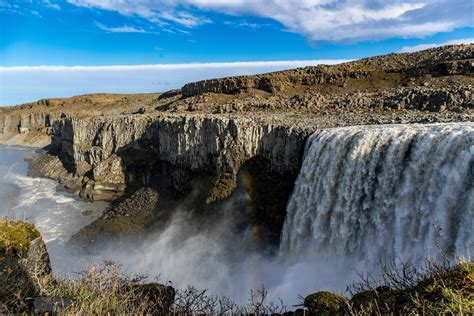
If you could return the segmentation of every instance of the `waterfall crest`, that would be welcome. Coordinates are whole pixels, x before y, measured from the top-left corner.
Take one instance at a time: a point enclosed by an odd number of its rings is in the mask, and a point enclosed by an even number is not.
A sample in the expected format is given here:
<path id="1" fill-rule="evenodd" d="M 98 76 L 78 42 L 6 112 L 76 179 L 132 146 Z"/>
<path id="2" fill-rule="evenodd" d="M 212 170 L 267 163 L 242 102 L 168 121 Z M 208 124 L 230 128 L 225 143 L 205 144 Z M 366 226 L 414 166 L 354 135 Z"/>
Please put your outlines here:
<path id="1" fill-rule="evenodd" d="M 474 123 L 450 124 L 367 126 L 328 129 L 314 133 L 307 142 L 303 164 L 287 209 L 287 217 L 284 225 L 280 250 L 283 257 L 293 257 L 303 252 L 323 257 L 327 255 L 345 258 L 354 258 L 357 262 L 367 264 L 367 268 L 384 260 L 401 260 L 415 262 L 440 254 L 435 245 L 440 244 L 447 252 L 465 256 L 469 256 L 469 247 L 473 246 L 474 180 Z"/>

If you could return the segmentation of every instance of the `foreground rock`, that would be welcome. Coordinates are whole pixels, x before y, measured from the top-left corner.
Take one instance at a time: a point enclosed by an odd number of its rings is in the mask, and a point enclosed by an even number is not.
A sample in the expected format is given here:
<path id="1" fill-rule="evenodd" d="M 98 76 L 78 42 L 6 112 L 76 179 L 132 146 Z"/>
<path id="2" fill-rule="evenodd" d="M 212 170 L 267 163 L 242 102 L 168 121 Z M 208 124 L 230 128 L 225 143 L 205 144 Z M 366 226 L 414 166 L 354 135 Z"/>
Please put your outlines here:
<path id="1" fill-rule="evenodd" d="M 104 267 L 94 266 L 82 274 L 81 279 L 69 280 L 55 280 L 52 273 L 48 252 L 39 232 L 32 224 L 20 221 L 0 220 L 0 314 L 9 314 L 22 312 L 27 313 L 44 313 L 117 314 L 152 314 L 160 315 L 167 314 L 174 301 L 175 291 L 172 287 L 154 283 L 143 283 L 143 277 L 137 278 L 132 278 L 122 275 L 115 263 L 105 262 Z"/>
<path id="2" fill-rule="evenodd" d="M 304 306 L 312 313 L 319 315 L 343 315 L 347 309 L 348 304 L 349 300 L 342 296 L 334 293 L 328 292 L 323 291 L 312 294 L 308 296 L 304 299 Z"/>
<path id="3" fill-rule="evenodd" d="M 33 297 L 40 296 L 53 281 L 53 278 L 48 254 L 44 243 L 38 230 L 31 224 L 24 222 L 18 222 L 6 220 L 0 220 L 0 312 L 3 313 L 25 311 L 30 310 Z"/>

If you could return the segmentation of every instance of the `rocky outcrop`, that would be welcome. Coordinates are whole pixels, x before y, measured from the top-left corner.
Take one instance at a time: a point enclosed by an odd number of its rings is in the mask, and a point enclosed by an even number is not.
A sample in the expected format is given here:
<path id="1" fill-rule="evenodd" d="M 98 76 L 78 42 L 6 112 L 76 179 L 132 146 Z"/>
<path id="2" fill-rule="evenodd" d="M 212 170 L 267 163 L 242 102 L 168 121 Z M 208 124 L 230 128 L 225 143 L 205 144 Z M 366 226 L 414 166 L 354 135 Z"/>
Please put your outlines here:
<path id="1" fill-rule="evenodd" d="M 298 171 L 305 140 L 314 126 L 306 128 L 288 126 L 282 123 L 277 124 L 267 123 L 256 124 L 253 118 L 236 118 L 213 115 L 195 115 L 191 116 L 173 115 L 125 115 L 85 119 L 67 118 L 55 124 L 49 154 L 41 154 L 31 158 L 30 163 L 33 172 L 58 180 L 67 189 L 84 198 L 114 200 L 145 186 L 151 187 L 168 200 L 165 204 L 170 205 L 169 209 L 181 205 L 186 197 L 191 196 L 193 200 L 189 204 L 198 209 L 219 208 L 219 204 L 230 198 L 239 200 L 241 195 L 251 191 L 252 221 L 260 226 L 272 243 L 277 243 L 284 219 L 286 204 Z M 118 216 L 128 222 L 134 222 L 128 217 Z M 246 191 L 235 190 L 238 185 L 244 187 Z M 103 222 L 111 223 L 109 218 Z"/>
<path id="2" fill-rule="evenodd" d="M 157 192 L 150 188 L 140 188 L 132 196 L 122 201 L 113 203 L 98 219 L 89 225 L 81 229 L 69 242 L 71 245 L 78 246 L 82 248 L 89 247 L 105 242 L 112 238 L 129 237 L 143 232 L 147 225 L 151 224 L 156 217 L 159 211 L 156 210 L 159 198 Z"/>
<path id="3" fill-rule="evenodd" d="M 0 313 L 8 313 L 12 311 L 18 312 L 28 310 L 32 302 L 30 298 L 40 295 L 44 290 L 53 280 L 52 272 L 48 254 L 45 245 L 38 230 L 31 224 L 18 221 L 0 220 Z"/>
<path id="4" fill-rule="evenodd" d="M 440 76 L 472 74 L 474 67 L 474 55 L 471 45 L 462 45 L 431 49 L 432 50 L 410 54 L 388 55 L 365 59 L 334 66 L 328 66 L 324 65 L 297 69 L 253 76 L 244 76 L 207 80 L 186 84 L 181 90 L 185 98 L 211 92 L 213 93 L 234 94 L 242 90 L 253 89 L 261 90 L 271 93 L 278 91 L 284 91 L 293 86 L 304 85 L 304 86 L 340 82 L 350 79 L 368 78 L 379 72 L 392 73 L 404 73 L 405 75 L 420 76 L 428 73 Z"/>
<path id="5" fill-rule="evenodd" d="M 20 113 L 13 111 L 4 111 L 0 113 L 0 143 L 11 143 L 17 145 L 30 145 L 36 147 L 40 147 L 49 144 L 51 136 L 51 130 L 53 123 L 65 117 L 64 113 L 49 113 L 47 112 L 31 113 L 24 112 Z"/>
<path id="6" fill-rule="evenodd" d="M 52 314 L 61 313 L 84 314 L 100 313 L 101 308 L 106 310 L 105 314 L 119 314 L 127 311 L 139 314 L 162 315 L 168 314 L 175 298 L 175 291 L 173 287 L 155 283 L 143 283 L 143 278 L 138 277 L 132 278 L 127 277 L 111 262 L 105 262 L 103 270 L 97 266 L 93 266 L 82 273 L 80 279 L 73 279 L 63 278 L 60 283 L 54 279 L 46 246 L 38 230 L 30 223 L 19 221 L 0 220 L 0 313 L 8 315 L 17 313 L 34 314 Z"/>
<path id="7" fill-rule="evenodd" d="M 348 306 L 349 300 L 343 296 L 330 292 L 322 291 L 307 296 L 304 300 L 304 305 L 308 310 L 311 315 L 345 315 Z"/>
<path id="8" fill-rule="evenodd" d="M 194 109 L 208 110 L 215 113 L 231 113 L 275 111 L 288 111 L 309 112 L 316 115 L 381 112 L 389 110 L 431 112 L 437 113 L 450 111 L 459 113 L 463 113 L 474 108 L 474 88 L 470 85 L 442 88 L 430 88 L 428 82 L 426 87 L 404 87 L 372 92 L 362 91 L 349 92 L 344 94 L 338 93 L 326 93 L 310 90 L 290 96 L 258 96 L 237 98 L 224 104 L 217 102 L 212 95 L 203 95 L 198 98 L 187 98 L 174 103 L 169 107 L 177 111 L 187 109 L 190 113 Z"/>

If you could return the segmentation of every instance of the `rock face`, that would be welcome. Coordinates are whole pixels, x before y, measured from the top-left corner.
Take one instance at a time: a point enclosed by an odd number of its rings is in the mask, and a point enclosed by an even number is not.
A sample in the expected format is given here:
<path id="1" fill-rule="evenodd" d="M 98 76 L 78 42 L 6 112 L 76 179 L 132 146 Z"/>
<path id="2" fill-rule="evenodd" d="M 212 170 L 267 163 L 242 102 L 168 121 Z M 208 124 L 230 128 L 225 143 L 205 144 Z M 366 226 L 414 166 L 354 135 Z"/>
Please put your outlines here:
<path id="1" fill-rule="evenodd" d="M 192 173 L 201 173 L 215 177 L 216 181 L 223 179 L 235 180 L 240 167 L 247 161 L 258 156 L 266 161 L 273 171 L 281 174 L 294 173 L 298 170 L 298 163 L 306 134 L 299 130 L 287 126 L 255 125 L 252 120 L 241 118 L 237 119 L 205 116 L 197 116 L 139 117 L 124 116 L 97 118 L 86 120 L 72 118 L 58 122 L 53 131 L 51 150 L 58 152 L 61 160 L 70 172 L 88 177 L 84 186 L 99 190 L 123 191 L 126 185 L 147 185 L 155 180 L 149 169 L 139 167 L 145 164 L 149 166 L 156 163 L 172 165 L 175 169 L 167 181 L 178 191 L 185 191 L 186 181 Z M 225 192 L 223 197 L 229 196 L 230 192 Z"/>
<path id="2" fill-rule="evenodd" d="M 200 191 L 194 205 L 200 208 L 214 207 L 233 194 L 238 183 L 239 174 L 245 173 L 251 183 L 260 182 L 262 188 L 274 188 L 279 190 L 257 190 L 252 197 L 255 207 L 255 221 L 272 223 L 268 229 L 273 243 L 277 243 L 280 229 L 284 219 L 285 206 L 298 170 L 307 131 L 283 125 L 256 125 L 252 119 L 197 115 L 193 116 L 127 116 L 103 117 L 86 120 L 73 118 L 64 119 L 54 126 L 50 152 L 58 154 L 47 158 L 43 154 L 33 159 L 32 167 L 44 175 L 58 179 L 67 188 L 84 198 L 113 200 L 142 186 L 154 187 L 163 196 L 177 196 L 177 200 L 187 196 L 198 186 Z M 255 168 L 255 164 L 265 173 L 265 179 Z M 273 201 L 266 206 L 268 200 Z"/>
<path id="3" fill-rule="evenodd" d="M 2 113 L 0 110 L 0 142 L 7 143 L 10 139 L 12 144 L 19 145 L 44 146 L 49 144 L 51 136 L 51 129 L 53 124 L 64 116 L 60 114 L 44 113 L 46 112 L 36 113 Z"/>

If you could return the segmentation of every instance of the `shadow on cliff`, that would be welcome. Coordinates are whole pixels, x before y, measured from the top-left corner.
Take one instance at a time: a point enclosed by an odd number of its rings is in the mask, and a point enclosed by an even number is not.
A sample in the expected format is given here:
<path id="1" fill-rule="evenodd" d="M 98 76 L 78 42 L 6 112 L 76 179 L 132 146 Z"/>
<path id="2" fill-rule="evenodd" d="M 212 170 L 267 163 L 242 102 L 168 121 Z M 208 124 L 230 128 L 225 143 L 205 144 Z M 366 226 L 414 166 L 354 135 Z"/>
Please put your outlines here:
<path id="1" fill-rule="evenodd" d="M 298 158 L 291 162 L 291 166 L 285 170 L 276 167 L 278 163 L 264 156 L 272 156 L 270 143 L 285 136 L 277 129 L 273 129 L 259 139 L 255 156 L 247 157 L 241 153 L 242 149 L 232 144 L 223 152 L 208 155 L 202 164 L 190 162 L 191 153 L 202 152 L 204 145 L 198 142 L 186 148 L 185 152 L 177 154 L 175 160 L 172 164 L 167 157 L 160 156 L 160 139 L 158 131 L 161 127 L 156 123 L 152 123 L 141 137 L 117 149 L 115 153 L 123 162 L 122 170 L 125 176 L 126 195 L 112 203 L 109 209 L 111 216 L 115 216 L 113 210 L 118 207 L 123 208 L 120 204 L 142 187 L 150 188 L 158 193 L 159 198 L 154 209 L 154 216 L 142 226 L 147 231 L 156 231 L 164 228 L 176 209 L 194 214 L 192 219 L 198 223 L 202 217 L 208 222 L 211 218 L 222 216 L 231 209 L 235 221 L 233 229 L 244 231 L 250 227 L 254 233 L 258 250 L 270 254 L 278 248 L 281 232 L 285 218 L 287 204 L 300 168 L 306 136 L 301 136 L 298 140 L 293 155 Z M 174 135 L 173 141 L 178 141 L 179 135 Z M 235 128 L 234 140 L 239 137 Z M 133 210 L 125 216 L 134 216 Z"/>

